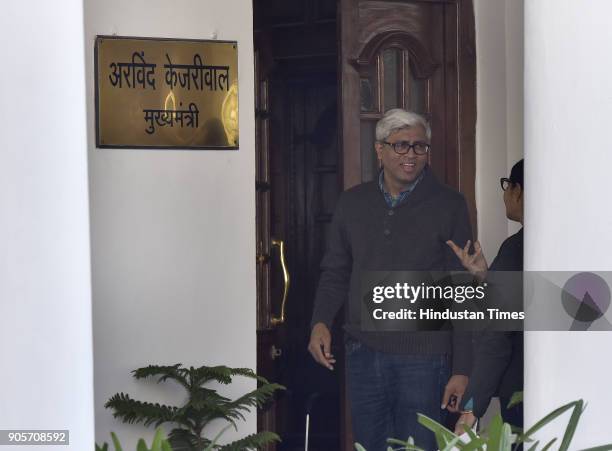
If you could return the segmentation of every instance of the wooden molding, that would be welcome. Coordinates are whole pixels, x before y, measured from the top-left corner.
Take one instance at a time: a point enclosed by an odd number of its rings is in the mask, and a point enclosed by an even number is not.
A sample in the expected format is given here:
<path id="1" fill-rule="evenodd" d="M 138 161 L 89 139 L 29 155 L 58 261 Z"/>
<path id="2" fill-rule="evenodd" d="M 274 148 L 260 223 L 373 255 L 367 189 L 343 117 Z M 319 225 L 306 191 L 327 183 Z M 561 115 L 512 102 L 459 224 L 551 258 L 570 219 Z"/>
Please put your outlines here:
<path id="1" fill-rule="evenodd" d="M 430 77 L 439 65 L 431 57 L 429 53 L 423 45 L 417 39 L 407 32 L 399 30 L 390 30 L 376 35 L 365 44 L 358 57 L 348 61 L 361 73 L 366 72 L 369 67 L 374 64 L 377 56 L 381 50 L 388 48 L 397 48 L 407 50 L 415 63 L 413 66 L 414 76 L 419 79 L 426 79 Z"/>

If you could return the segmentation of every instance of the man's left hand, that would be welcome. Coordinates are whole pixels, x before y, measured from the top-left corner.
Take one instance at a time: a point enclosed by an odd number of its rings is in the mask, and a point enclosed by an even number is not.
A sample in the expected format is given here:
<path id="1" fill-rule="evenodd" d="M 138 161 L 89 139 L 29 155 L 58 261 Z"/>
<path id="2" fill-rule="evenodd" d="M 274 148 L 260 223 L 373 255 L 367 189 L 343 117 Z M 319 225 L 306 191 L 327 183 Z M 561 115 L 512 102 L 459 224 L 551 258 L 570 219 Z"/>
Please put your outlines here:
<path id="1" fill-rule="evenodd" d="M 462 397 L 467 387 L 469 379 L 467 376 L 461 375 L 453 375 L 449 380 L 445 388 L 441 408 L 446 409 L 451 412 L 458 412 Z M 454 398 L 452 404 L 450 401 L 452 396 Z"/>
<path id="2" fill-rule="evenodd" d="M 458 435 L 462 435 L 466 432 L 466 428 L 473 428 L 476 422 L 476 418 L 472 412 L 466 412 L 461 415 L 455 426 L 454 434 Z"/>

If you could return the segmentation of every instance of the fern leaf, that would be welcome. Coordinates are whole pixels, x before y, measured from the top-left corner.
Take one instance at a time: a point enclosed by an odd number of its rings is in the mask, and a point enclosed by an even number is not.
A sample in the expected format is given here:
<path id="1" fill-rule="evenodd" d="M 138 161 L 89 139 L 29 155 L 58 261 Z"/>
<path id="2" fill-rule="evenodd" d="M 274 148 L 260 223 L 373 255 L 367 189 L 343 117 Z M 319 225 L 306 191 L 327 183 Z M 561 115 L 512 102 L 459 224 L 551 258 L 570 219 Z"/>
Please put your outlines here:
<path id="1" fill-rule="evenodd" d="M 271 399 L 276 390 L 283 390 L 286 388 L 278 384 L 265 384 L 229 403 L 227 406 L 237 410 L 249 411 L 253 407 L 262 407 L 267 401 Z"/>
<path id="2" fill-rule="evenodd" d="M 190 368 L 191 381 L 194 386 L 200 386 L 205 383 L 214 380 L 222 384 L 227 385 L 231 383 L 232 379 L 232 369 L 226 366 L 217 366 L 213 367 L 203 366 L 198 368 Z"/>
<path id="3" fill-rule="evenodd" d="M 185 413 L 187 413 L 191 416 L 197 417 L 200 421 L 209 422 L 215 419 L 225 419 L 229 421 L 240 419 L 244 419 L 241 414 L 232 407 L 227 405 L 230 403 L 220 403 L 208 400 L 191 400 L 185 408 Z"/>
<path id="4" fill-rule="evenodd" d="M 159 376 L 157 382 L 160 383 L 170 379 L 174 380 L 188 390 L 190 387 L 187 378 L 187 371 L 181 368 L 181 363 L 168 366 L 154 365 L 150 365 L 146 367 L 135 369 L 137 370 L 132 371 L 133 376 L 137 379 L 142 379 L 150 377 Z"/>
<path id="5" fill-rule="evenodd" d="M 204 366 L 197 368 L 190 368 L 192 380 L 192 384 L 195 386 L 200 386 L 212 380 L 214 380 L 225 385 L 230 384 L 234 376 L 240 376 L 254 379 L 261 383 L 267 384 L 268 382 L 264 377 L 259 376 L 252 370 L 248 368 L 233 368 L 225 366 L 217 366 L 213 367 Z"/>
<path id="6" fill-rule="evenodd" d="M 190 401 L 197 402 L 195 403 L 205 401 L 220 404 L 225 404 L 231 401 L 230 399 L 221 395 L 215 390 L 209 389 L 202 387 L 197 387 L 190 391 Z"/>
<path id="7" fill-rule="evenodd" d="M 211 442 L 208 439 L 198 436 L 188 429 L 178 428 L 174 428 L 168 435 L 168 439 L 173 451 L 189 451 L 198 450 L 206 447 Z"/>
<path id="8" fill-rule="evenodd" d="M 233 368 L 232 371 L 232 375 L 235 376 L 241 376 L 250 378 L 255 379 L 259 382 L 263 384 L 267 384 L 270 382 L 265 378 L 263 377 L 258 375 L 252 370 L 248 368 Z"/>
<path id="9" fill-rule="evenodd" d="M 127 423 L 143 423 L 146 427 L 154 423 L 156 427 L 166 422 L 174 421 L 175 415 L 178 409 L 173 406 L 169 406 L 138 401 L 130 398 L 128 394 L 118 393 L 109 399 L 104 406 L 113 410 L 113 416 Z"/>
<path id="10" fill-rule="evenodd" d="M 176 372 L 181 366 L 181 364 L 176 364 L 174 365 L 149 365 L 132 371 L 133 376 L 137 379 L 141 379 L 149 377 L 163 375 Z"/>
<path id="11" fill-rule="evenodd" d="M 220 451 L 234 451 L 257 450 L 268 444 L 275 442 L 280 442 L 280 437 L 272 432 L 265 431 L 250 435 L 226 445 L 220 446 Z"/>

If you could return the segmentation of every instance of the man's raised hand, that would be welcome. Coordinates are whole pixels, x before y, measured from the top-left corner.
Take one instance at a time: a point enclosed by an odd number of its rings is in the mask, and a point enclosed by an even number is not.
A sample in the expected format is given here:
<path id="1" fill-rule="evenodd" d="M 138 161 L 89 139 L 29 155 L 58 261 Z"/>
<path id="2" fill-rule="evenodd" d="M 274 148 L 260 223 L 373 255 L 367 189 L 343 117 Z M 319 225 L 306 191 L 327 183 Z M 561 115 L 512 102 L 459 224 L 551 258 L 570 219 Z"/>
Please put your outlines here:
<path id="1" fill-rule="evenodd" d="M 482 280 L 486 278 L 488 267 L 486 260 L 482 252 L 482 248 L 478 240 L 474 242 L 474 254 L 469 254 L 470 250 L 471 240 L 468 240 L 463 248 L 461 248 L 451 240 L 446 241 L 446 243 L 454 252 L 459 259 L 463 267 L 472 274 Z"/>

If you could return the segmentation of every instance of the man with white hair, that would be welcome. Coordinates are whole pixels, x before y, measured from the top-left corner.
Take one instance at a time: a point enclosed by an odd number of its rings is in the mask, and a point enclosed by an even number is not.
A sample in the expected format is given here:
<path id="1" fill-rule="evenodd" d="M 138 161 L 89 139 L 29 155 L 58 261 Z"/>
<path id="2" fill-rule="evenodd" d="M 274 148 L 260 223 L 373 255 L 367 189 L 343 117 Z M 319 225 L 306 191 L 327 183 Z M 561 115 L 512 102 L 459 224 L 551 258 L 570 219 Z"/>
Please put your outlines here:
<path id="1" fill-rule="evenodd" d="M 453 189 L 437 181 L 428 164 L 431 130 L 427 121 L 420 115 L 400 109 L 394 109 L 387 112 L 377 124 L 375 150 L 382 167 L 378 179 L 346 190 L 338 200 L 329 235 L 327 251 L 321 263 L 322 272 L 315 301 L 309 350 L 318 363 L 332 370 L 335 360 L 331 352 L 331 325 L 340 308 L 347 302 L 346 341 L 346 369 L 354 438 L 369 451 L 387 450 L 386 439 L 392 437 L 404 439 L 412 435 L 417 445 L 427 450 L 437 450 L 434 435 L 417 422 L 417 413 L 422 413 L 438 421 L 444 422 L 446 408 L 455 411 L 467 384 L 471 363 L 471 334 L 450 331 L 412 332 L 373 332 L 361 330 L 360 273 L 367 270 L 445 271 L 462 269 L 445 241 L 465 243 L 472 238 L 467 206 L 463 196 Z"/>

